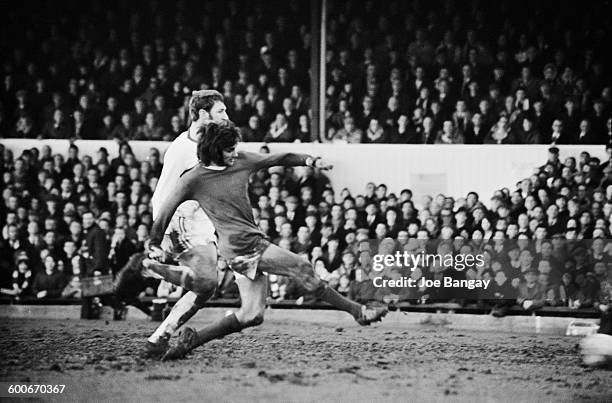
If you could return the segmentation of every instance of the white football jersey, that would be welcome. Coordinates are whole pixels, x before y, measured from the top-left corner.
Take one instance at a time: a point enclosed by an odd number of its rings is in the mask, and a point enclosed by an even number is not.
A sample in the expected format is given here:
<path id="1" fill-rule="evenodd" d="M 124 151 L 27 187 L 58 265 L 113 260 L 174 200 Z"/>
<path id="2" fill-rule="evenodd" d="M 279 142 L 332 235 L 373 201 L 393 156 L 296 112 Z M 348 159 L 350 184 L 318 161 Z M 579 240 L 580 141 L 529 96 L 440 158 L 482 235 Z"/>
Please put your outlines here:
<path id="1" fill-rule="evenodd" d="M 152 198 L 153 219 L 155 219 L 163 204 L 172 193 L 182 173 L 196 166 L 199 162 L 197 155 L 197 141 L 189 137 L 189 131 L 185 131 L 174 140 L 165 152 L 163 163 L 163 168 Z M 200 207 L 197 201 L 191 200 L 183 202 L 177 209 L 167 232 L 177 231 L 190 237 L 197 234 L 199 238 L 215 239 L 215 230 L 211 221 Z"/>

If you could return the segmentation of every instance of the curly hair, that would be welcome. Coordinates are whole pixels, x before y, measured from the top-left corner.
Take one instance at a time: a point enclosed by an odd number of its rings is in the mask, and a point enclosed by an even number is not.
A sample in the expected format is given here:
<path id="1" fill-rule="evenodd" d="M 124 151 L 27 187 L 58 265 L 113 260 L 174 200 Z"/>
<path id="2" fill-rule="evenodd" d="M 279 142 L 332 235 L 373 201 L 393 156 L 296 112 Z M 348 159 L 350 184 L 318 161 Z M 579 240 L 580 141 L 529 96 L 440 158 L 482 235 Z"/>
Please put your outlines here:
<path id="1" fill-rule="evenodd" d="M 199 129 L 202 133 L 199 140 L 197 150 L 200 161 L 206 165 L 213 163 L 217 165 L 223 165 L 223 150 L 233 147 L 239 142 L 241 137 L 238 128 L 230 121 L 224 121 L 220 123 L 210 123 L 204 128 Z"/>

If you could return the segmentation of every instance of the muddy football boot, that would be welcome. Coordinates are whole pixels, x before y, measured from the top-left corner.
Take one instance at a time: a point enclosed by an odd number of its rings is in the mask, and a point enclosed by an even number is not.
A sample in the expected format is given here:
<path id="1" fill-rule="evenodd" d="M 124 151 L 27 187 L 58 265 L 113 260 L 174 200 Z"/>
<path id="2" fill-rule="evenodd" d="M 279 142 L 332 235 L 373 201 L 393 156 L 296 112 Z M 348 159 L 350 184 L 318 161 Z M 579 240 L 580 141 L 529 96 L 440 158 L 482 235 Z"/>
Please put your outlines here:
<path id="1" fill-rule="evenodd" d="M 378 305 L 371 305 L 367 304 L 362 306 L 361 311 L 359 316 L 355 318 L 358 323 L 363 326 L 367 326 L 374 322 L 379 322 L 388 313 L 388 309 L 386 306 Z"/>
<path id="2" fill-rule="evenodd" d="M 140 354 L 141 358 L 148 359 L 154 359 L 158 360 L 164 356 L 170 348 L 168 338 L 160 337 L 158 342 L 154 343 L 147 341 L 143 350 Z"/>
<path id="3" fill-rule="evenodd" d="M 179 336 L 176 344 L 167 351 L 162 358 L 163 362 L 164 361 L 174 360 L 183 358 L 192 350 L 197 347 L 197 332 L 193 328 L 189 327 L 184 327 Z"/>

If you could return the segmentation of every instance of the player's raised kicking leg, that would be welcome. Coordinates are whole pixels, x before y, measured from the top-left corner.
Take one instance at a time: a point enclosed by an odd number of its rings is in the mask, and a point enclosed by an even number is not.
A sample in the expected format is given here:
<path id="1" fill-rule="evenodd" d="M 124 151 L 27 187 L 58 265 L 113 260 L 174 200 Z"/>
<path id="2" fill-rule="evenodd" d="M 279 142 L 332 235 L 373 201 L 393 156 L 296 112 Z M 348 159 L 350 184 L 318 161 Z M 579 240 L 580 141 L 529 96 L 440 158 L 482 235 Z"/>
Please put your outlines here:
<path id="1" fill-rule="evenodd" d="M 259 269 L 268 273 L 290 277 L 295 279 L 306 291 L 311 293 L 323 301 L 352 315 L 359 324 L 364 325 L 369 325 L 370 323 L 379 321 L 387 314 L 387 308 L 382 306 L 370 307 L 355 302 L 343 296 L 315 275 L 313 265 L 296 254 L 271 243 L 264 252 L 259 267 Z"/>

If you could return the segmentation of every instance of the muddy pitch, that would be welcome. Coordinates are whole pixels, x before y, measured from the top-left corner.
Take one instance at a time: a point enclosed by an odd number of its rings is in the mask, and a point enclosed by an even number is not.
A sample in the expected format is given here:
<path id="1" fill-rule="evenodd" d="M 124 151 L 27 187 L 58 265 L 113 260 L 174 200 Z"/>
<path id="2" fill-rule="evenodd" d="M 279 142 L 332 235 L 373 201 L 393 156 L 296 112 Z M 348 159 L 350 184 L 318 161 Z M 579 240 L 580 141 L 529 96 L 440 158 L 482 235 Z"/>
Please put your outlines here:
<path id="1" fill-rule="evenodd" d="M 158 401 L 251 402 L 292 401 L 333 402 L 440 401 L 534 401 L 612 401 L 612 372 L 581 367 L 577 352 L 577 338 L 560 336 L 448 330 L 439 326 L 422 326 L 410 328 L 387 324 L 363 328 L 357 325 L 337 327 L 332 324 L 271 320 L 256 328 L 212 342 L 198 349 L 186 359 L 168 363 L 139 359 L 138 352 L 157 324 L 140 320 L 120 322 L 104 321 L 2 319 L 0 325 L 0 381 L 67 384 L 62 396 L 44 396 L 44 400 L 71 401 Z M 207 322 L 196 321 L 197 328 Z"/>

